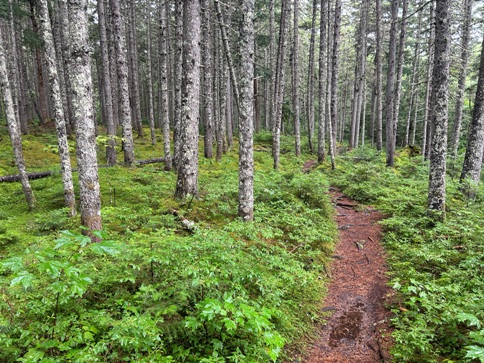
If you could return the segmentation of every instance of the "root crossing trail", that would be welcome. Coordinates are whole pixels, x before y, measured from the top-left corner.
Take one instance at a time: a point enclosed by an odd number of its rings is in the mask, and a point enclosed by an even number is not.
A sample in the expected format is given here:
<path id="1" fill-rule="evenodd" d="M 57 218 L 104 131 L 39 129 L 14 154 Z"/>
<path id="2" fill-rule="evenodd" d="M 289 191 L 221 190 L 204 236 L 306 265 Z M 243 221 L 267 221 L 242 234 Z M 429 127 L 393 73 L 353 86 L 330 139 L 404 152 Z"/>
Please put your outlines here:
<path id="1" fill-rule="evenodd" d="M 381 236 L 381 227 L 376 223 L 383 218 L 381 213 L 369 207 L 361 206 L 334 188 L 329 188 L 337 213 L 337 221 L 339 232 L 339 241 L 334 252 L 330 275 L 331 281 L 323 310 L 333 313 L 320 328 L 319 336 L 309 351 L 309 356 L 302 361 L 306 363 L 366 363 L 389 362 L 388 348 L 390 344 L 389 313 L 384 306 L 389 289 L 387 281 L 384 251 L 380 244 Z"/>

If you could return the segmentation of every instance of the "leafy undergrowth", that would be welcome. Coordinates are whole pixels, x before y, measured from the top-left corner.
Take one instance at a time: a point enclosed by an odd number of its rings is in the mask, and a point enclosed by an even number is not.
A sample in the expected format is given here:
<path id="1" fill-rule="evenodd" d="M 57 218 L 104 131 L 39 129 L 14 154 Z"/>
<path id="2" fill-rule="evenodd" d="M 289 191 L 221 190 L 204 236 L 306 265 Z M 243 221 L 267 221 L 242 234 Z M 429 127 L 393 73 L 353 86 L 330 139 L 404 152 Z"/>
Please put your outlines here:
<path id="1" fill-rule="evenodd" d="M 419 157 L 409 157 L 405 149 L 397 158 L 395 168 L 386 168 L 383 157 L 370 150 L 358 150 L 339 160 L 339 166 L 334 175 L 334 182 L 342 188 L 347 195 L 368 204 L 373 204 L 388 216 L 382 223 L 385 231 L 384 242 L 389 255 L 390 274 L 396 294 L 392 308 L 395 315 L 393 322 L 395 328 L 393 356 L 396 362 L 484 362 L 484 224 L 484 188 L 479 188 L 476 201 L 470 200 L 458 190 L 458 161 L 455 170 L 449 170 L 447 190 L 447 217 L 444 223 L 436 222 L 427 217 L 428 165 Z"/>
<path id="2" fill-rule="evenodd" d="M 322 174 L 303 174 L 300 170 L 305 159 L 286 154 L 282 158 L 280 171 L 273 171 L 270 148 L 265 142 L 268 135 L 258 135 L 256 142 L 255 219 L 254 223 L 243 223 L 237 217 L 237 154 L 230 151 L 220 163 L 200 158 L 200 199 L 179 202 L 173 198 L 176 175 L 163 171 L 163 165 L 154 164 L 130 169 L 119 167 L 100 169 L 103 223 L 102 242 L 94 244 L 80 233 L 78 217 L 68 218 L 63 205 L 62 181 L 59 175 L 31 182 L 39 205 L 34 212 L 28 214 L 19 183 L 1 184 L 0 189 L 0 295 L 0 357 L 3 362 L 269 362 L 284 356 L 283 348 L 310 334 L 314 321 L 318 319 L 324 288 L 324 265 L 332 248 L 335 231 L 327 190 L 327 182 Z M 29 171 L 55 169 L 51 136 L 41 134 L 26 138 L 31 154 L 50 156 L 34 160 L 32 155 L 26 155 Z M 147 139 L 136 140 L 137 159 L 160 156 L 160 146 L 152 147 Z M 2 142 L 0 158 L 11 158 L 9 148 Z M 2 174 L 13 174 L 16 170 L 2 161 Z"/>

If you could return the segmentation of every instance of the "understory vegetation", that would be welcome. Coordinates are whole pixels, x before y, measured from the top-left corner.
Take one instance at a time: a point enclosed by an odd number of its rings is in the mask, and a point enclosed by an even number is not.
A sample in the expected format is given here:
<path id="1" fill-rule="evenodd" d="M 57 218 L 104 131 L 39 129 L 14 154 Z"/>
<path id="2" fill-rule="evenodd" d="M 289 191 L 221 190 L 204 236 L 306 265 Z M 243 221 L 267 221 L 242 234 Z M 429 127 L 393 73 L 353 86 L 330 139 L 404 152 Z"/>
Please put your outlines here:
<path id="1" fill-rule="evenodd" d="M 283 359 L 285 348 L 298 349 L 298 343 L 311 334 L 314 322 L 320 318 L 326 276 L 325 269 L 333 244 L 336 230 L 327 193 L 328 181 L 322 173 L 304 174 L 302 170 L 303 158 L 298 159 L 288 153 L 281 161 L 280 171 L 273 171 L 268 134 L 261 134 L 256 141 L 255 223 L 244 223 L 237 218 L 237 154 L 231 151 L 219 162 L 200 158 L 200 197 L 180 202 L 173 198 L 176 174 L 163 171 L 163 164 L 152 164 L 130 169 L 121 167 L 101 168 L 103 231 L 97 235 L 103 240 L 97 244 L 81 234 L 78 217 L 69 218 L 63 204 L 61 175 L 31 181 L 39 206 L 29 214 L 19 183 L 2 184 L 0 190 L 0 357 L 2 362 L 265 362 Z M 29 171 L 56 170 L 55 136 L 35 133 L 25 138 L 24 149 Z M 16 174 L 8 142 L 2 142 L 0 152 L 1 175 Z M 138 139 L 136 147 L 138 159 L 157 157 L 159 147 L 152 146 L 148 140 Z M 285 147 L 291 148 L 291 141 L 287 138 Z"/>
<path id="2" fill-rule="evenodd" d="M 384 230 L 384 245 L 387 251 L 392 286 L 395 291 L 392 304 L 395 345 L 392 352 L 395 361 L 420 363 L 433 362 L 484 362 L 484 234 L 482 222 L 484 218 L 484 188 L 478 188 L 475 201 L 467 196 L 475 194 L 476 186 L 471 184 L 459 188 L 458 184 L 462 159 L 451 163 L 448 172 L 446 222 L 436 222 L 427 216 L 428 164 L 419 157 L 410 157 L 411 149 L 400 151 L 394 168 L 386 168 L 382 157 L 371 150 L 350 152 L 339 160 L 340 164 L 332 181 L 343 189 L 344 193 L 361 202 L 374 205 L 386 215 L 382 223 Z"/>

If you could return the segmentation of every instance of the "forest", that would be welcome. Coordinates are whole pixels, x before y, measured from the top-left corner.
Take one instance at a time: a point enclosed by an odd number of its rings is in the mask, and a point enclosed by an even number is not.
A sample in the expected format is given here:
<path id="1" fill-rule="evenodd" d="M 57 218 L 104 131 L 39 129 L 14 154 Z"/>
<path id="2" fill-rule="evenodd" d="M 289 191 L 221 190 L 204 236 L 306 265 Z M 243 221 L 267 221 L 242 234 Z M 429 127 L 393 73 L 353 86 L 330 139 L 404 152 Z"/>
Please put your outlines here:
<path id="1" fill-rule="evenodd" d="M 484 150 L 484 3 L 473 0 L 0 0 L 0 347 L 0 362 L 188 362 L 267 362 L 342 363 L 347 362 L 484 363 L 484 187 L 480 184 Z"/>

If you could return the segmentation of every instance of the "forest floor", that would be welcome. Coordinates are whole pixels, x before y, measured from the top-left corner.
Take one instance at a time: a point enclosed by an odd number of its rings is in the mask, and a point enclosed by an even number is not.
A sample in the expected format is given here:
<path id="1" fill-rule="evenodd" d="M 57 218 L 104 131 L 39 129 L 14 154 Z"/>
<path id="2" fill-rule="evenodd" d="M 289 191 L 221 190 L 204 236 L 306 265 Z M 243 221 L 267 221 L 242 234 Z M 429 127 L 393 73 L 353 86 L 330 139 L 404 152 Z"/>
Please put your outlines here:
<path id="1" fill-rule="evenodd" d="M 318 328 L 317 338 L 309 349 L 308 355 L 303 361 L 307 363 L 370 363 L 390 361 L 389 348 L 391 344 L 390 335 L 391 331 L 389 319 L 391 314 L 385 307 L 390 293 L 386 271 L 385 253 L 381 245 L 381 227 L 377 222 L 382 219 L 382 214 L 371 207 L 360 205 L 342 194 L 338 189 L 330 188 L 331 196 L 337 212 L 336 218 L 339 232 L 339 239 L 334 252 L 330 275 L 331 280 L 323 310 L 333 314 Z"/>

